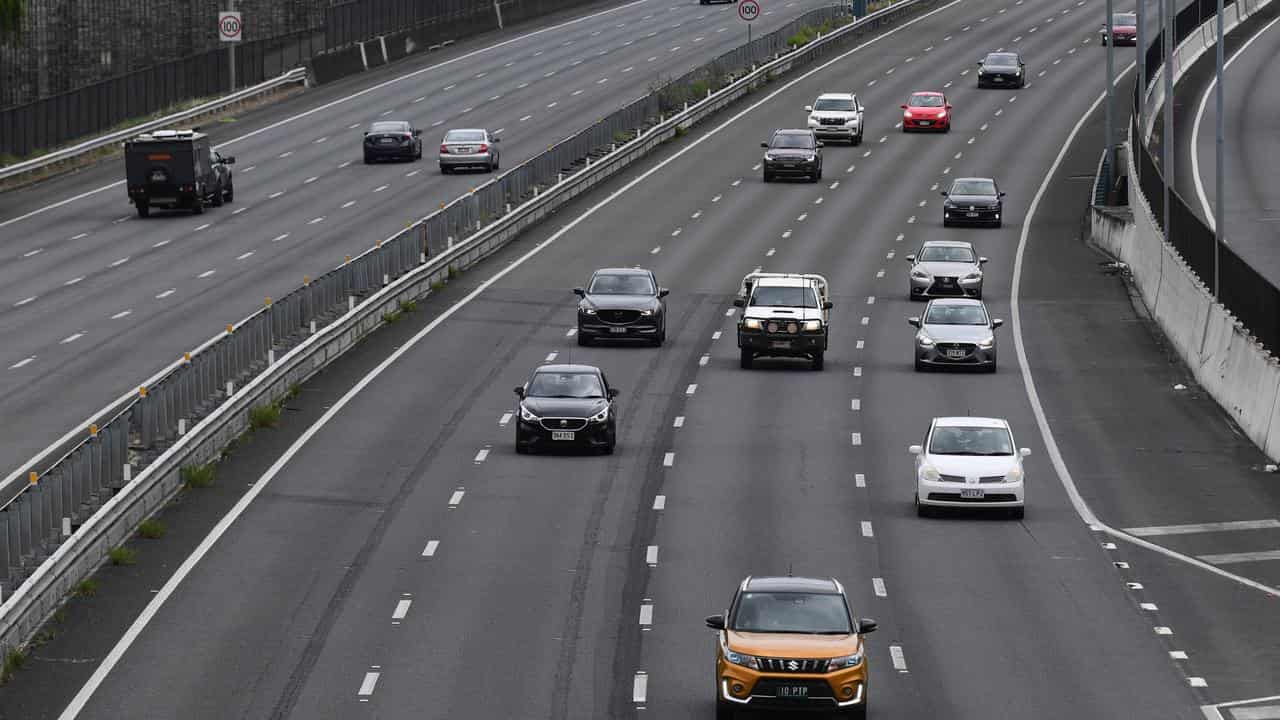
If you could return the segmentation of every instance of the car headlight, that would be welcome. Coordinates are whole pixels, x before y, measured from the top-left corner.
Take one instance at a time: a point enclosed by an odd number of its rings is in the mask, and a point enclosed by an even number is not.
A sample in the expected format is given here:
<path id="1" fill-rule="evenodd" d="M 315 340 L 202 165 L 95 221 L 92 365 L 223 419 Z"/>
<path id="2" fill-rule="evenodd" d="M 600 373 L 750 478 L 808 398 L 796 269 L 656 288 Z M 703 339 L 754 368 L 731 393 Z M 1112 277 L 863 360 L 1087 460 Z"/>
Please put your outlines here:
<path id="1" fill-rule="evenodd" d="M 904 110 L 904 118 L 909 119 L 913 118 L 913 114 L 910 110 L 906 110 L 905 112 Z"/>
<path id="2" fill-rule="evenodd" d="M 527 422 L 536 422 L 541 418 L 528 410 L 522 403 L 519 407 L 521 419 Z"/>
<path id="3" fill-rule="evenodd" d="M 968 274 L 962 279 L 972 281 L 975 280 L 980 280 L 983 276 L 981 272 L 974 271 Z"/>
<path id="4" fill-rule="evenodd" d="M 1019 468 L 1013 468 L 1006 473 L 1005 478 L 1005 482 L 1010 483 L 1015 483 L 1023 481 L 1023 471 Z"/>
<path id="5" fill-rule="evenodd" d="M 832 672 L 843 669 L 854 667 L 862 663 L 863 657 L 861 653 L 855 653 L 841 657 L 833 658 L 828 661 L 826 672 Z"/>
<path id="6" fill-rule="evenodd" d="M 814 117 L 810 116 L 807 121 L 809 126 L 814 127 L 820 124 L 818 120 Z"/>
<path id="7" fill-rule="evenodd" d="M 921 468 L 920 472 L 923 479 L 930 482 L 936 482 L 940 481 L 940 474 L 938 470 L 931 465 L 925 465 Z"/>
<path id="8" fill-rule="evenodd" d="M 806 331 L 817 331 L 821 330 L 821 320 L 809 320 L 804 322 L 803 329 Z"/>
<path id="9" fill-rule="evenodd" d="M 733 664 L 749 668 L 758 670 L 760 666 L 758 658 L 756 656 L 735 652 L 722 644 L 723 654 L 726 661 Z"/>
<path id="10" fill-rule="evenodd" d="M 578 308 L 580 312 L 585 315 L 596 315 L 597 313 L 596 309 L 592 307 L 583 305 Z"/>
<path id="11" fill-rule="evenodd" d="M 943 110 L 937 115 L 938 119 L 943 119 L 948 115 L 947 111 Z"/>
<path id="12" fill-rule="evenodd" d="M 755 330 L 759 330 L 761 326 L 760 320 L 752 318 L 748 318 L 743 320 L 743 325 L 745 329 Z"/>
<path id="13" fill-rule="evenodd" d="M 595 415 L 588 419 L 590 422 L 597 423 L 605 422 L 608 418 L 610 410 L 611 409 L 607 406 Z"/>
<path id="14" fill-rule="evenodd" d="M 917 268 L 913 268 L 910 273 L 911 277 L 916 279 L 925 280 L 930 280 L 932 276 L 926 271 L 922 269 Z"/>
<path id="15" fill-rule="evenodd" d="M 640 316 L 648 317 L 654 315 L 654 311 L 651 309 L 644 309 L 639 312 Z"/>
<path id="16" fill-rule="evenodd" d="M 934 340 L 925 332 L 922 331 L 917 334 L 917 343 L 924 347 L 930 347 L 934 345 Z"/>
<path id="17" fill-rule="evenodd" d="M 977 346 L 984 349 L 989 349 L 993 347 L 995 342 L 994 336 L 992 336 L 982 340 L 977 343 Z"/>

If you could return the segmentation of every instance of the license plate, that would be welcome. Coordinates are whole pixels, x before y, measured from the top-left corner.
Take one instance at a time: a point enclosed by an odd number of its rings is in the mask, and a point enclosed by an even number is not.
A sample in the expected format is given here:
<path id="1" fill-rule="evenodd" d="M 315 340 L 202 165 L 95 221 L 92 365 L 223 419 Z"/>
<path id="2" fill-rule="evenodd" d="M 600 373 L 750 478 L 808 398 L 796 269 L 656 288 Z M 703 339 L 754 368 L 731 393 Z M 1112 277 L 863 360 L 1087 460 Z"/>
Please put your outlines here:
<path id="1" fill-rule="evenodd" d="M 575 437 L 575 432 L 571 431 L 552 431 L 552 441 L 573 441 Z"/>
<path id="2" fill-rule="evenodd" d="M 923 121 L 919 121 L 919 125 L 924 126 L 930 126 L 932 121 L 925 121 L 921 120 Z"/>
<path id="3" fill-rule="evenodd" d="M 946 352 L 946 356 L 950 359 L 963 359 L 966 355 L 965 351 L 958 349 L 948 349 Z"/>
<path id="4" fill-rule="evenodd" d="M 784 686 L 776 687 L 776 697 L 783 698 L 806 698 L 809 687 L 805 686 Z"/>
<path id="5" fill-rule="evenodd" d="M 627 328 L 623 327 L 610 327 L 609 329 L 610 333 L 619 334 L 624 334 L 627 332 Z"/>
<path id="6" fill-rule="evenodd" d="M 157 171 L 151 174 L 151 181 L 156 182 L 163 182 L 165 179 L 165 173 Z"/>
<path id="7" fill-rule="evenodd" d="M 962 489 L 959 496 L 963 499 L 980 499 L 984 498 L 985 492 L 983 489 Z"/>
<path id="8" fill-rule="evenodd" d="M 380 138 L 378 142 L 384 145 L 389 145 L 394 143 L 394 140 L 390 138 Z"/>
<path id="9" fill-rule="evenodd" d="M 771 341 L 770 346 L 771 348 L 784 349 L 789 349 L 791 346 L 791 342 L 783 340 L 784 341 Z"/>
<path id="10" fill-rule="evenodd" d="M 966 215 L 968 217 L 978 217 L 980 213 L 974 212 L 967 212 Z"/>
<path id="11" fill-rule="evenodd" d="M 995 77 L 994 79 L 993 77 L 993 81 L 998 83 L 1004 81 L 1003 78 L 999 77 Z"/>

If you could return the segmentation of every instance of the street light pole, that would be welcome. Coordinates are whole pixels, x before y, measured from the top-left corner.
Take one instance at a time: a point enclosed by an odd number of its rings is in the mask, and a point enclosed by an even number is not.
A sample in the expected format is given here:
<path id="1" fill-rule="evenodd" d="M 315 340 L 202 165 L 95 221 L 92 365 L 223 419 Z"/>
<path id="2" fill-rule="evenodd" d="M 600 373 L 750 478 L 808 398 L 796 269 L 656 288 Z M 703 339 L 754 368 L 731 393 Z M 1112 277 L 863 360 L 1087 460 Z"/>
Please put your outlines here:
<path id="1" fill-rule="evenodd" d="M 1113 32 L 1114 28 L 1113 17 L 1113 0 L 1106 0 L 1106 36 L 1107 40 L 1106 71 L 1105 143 L 1104 158 L 1104 187 L 1106 202 L 1110 205 L 1110 198 L 1114 184 L 1113 153 L 1114 73 L 1114 54 L 1115 42 Z"/>
<path id="2" fill-rule="evenodd" d="M 228 51 L 230 82 L 230 91 L 233 92 L 236 90 L 236 42 L 232 42 L 228 44 Z M 228 4 L 227 11 L 235 11 L 236 7 L 236 0 L 227 0 Z"/>
<path id="3" fill-rule="evenodd" d="M 1217 110 L 1216 129 L 1216 166 L 1215 191 L 1216 197 L 1215 208 L 1214 277 L 1213 286 L 1215 299 L 1220 299 L 1220 281 L 1219 268 L 1220 250 L 1225 238 L 1224 185 L 1225 176 L 1224 159 L 1224 146 L 1225 142 L 1224 121 L 1224 0 L 1217 0 L 1216 87 L 1216 106 Z"/>
<path id="4" fill-rule="evenodd" d="M 1164 124 L 1162 136 L 1163 208 L 1165 241 L 1171 237 L 1170 218 L 1170 187 L 1174 180 L 1174 162 L 1172 147 L 1174 141 L 1173 126 L 1173 71 L 1172 64 L 1174 43 L 1174 19 L 1176 11 L 1175 0 L 1169 0 L 1171 7 L 1163 12 L 1162 44 L 1164 53 L 1163 70 L 1164 92 Z M 1164 0 L 1160 0 L 1163 9 Z"/>
<path id="5" fill-rule="evenodd" d="M 1145 17 L 1145 0 L 1139 0 L 1136 7 L 1136 26 L 1137 30 L 1136 59 L 1138 74 L 1137 110 L 1139 128 L 1144 128 L 1145 112 L 1146 70 L 1145 64 L 1146 48 L 1144 27 Z"/>

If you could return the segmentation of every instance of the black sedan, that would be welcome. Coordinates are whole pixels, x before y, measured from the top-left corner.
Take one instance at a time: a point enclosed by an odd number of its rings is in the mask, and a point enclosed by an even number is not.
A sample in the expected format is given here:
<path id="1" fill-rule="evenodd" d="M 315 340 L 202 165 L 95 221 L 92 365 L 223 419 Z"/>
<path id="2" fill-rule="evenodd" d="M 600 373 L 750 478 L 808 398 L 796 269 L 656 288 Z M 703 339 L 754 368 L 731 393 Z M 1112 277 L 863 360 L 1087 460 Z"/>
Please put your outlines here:
<path id="1" fill-rule="evenodd" d="M 813 131 L 808 129 L 781 129 L 774 132 L 769 142 L 761 143 L 766 150 L 762 163 L 763 182 L 770 182 L 776 177 L 788 176 L 797 177 L 806 177 L 812 182 L 818 182 L 822 177 L 822 142 L 817 139 Z"/>
<path id="2" fill-rule="evenodd" d="M 991 52 L 984 59 L 978 62 L 977 86 L 981 88 L 988 87 L 1003 87 L 1020 88 L 1025 86 L 1026 80 L 1026 67 L 1018 52 Z"/>
<path id="3" fill-rule="evenodd" d="M 997 227 L 1001 227 L 1003 213 L 1002 200 L 1006 193 L 1000 191 L 992 178 L 956 178 L 949 190 L 940 192 L 945 198 L 943 210 L 943 226 L 967 224 L 991 225 Z"/>
<path id="4" fill-rule="evenodd" d="M 364 132 L 363 149 L 364 164 L 368 164 L 383 158 L 414 160 L 421 159 L 423 151 L 420 129 L 415 129 L 406 121 L 382 121 L 373 123 L 368 130 Z"/>
<path id="5" fill-rule="evenodd" d="M 539 366 L 524 385 L 514 389 L 520 399 L 517 407 L 516 450 L 521 454 L 548 448 L 579 448 L 596 449 L 606 454 L 612 454 L 616 443 L 616 398 L 618 390 L 610 386 L 603 372 L 595 366 L 559 364 Z"/>
<path id="6" fill-rule="evenodd" d="M 579 345 L 586 346 L 598 339 L 643 339 L 655 346 L 661 346 L 665 339 L 665 299 L 669 290 L 659 287 L 651 270 L 636 268 L 606 268 L 595 271 L 586 288 L 574 288 L 573 292 L 581 298 L 578 307 L 577 339 Z"/>

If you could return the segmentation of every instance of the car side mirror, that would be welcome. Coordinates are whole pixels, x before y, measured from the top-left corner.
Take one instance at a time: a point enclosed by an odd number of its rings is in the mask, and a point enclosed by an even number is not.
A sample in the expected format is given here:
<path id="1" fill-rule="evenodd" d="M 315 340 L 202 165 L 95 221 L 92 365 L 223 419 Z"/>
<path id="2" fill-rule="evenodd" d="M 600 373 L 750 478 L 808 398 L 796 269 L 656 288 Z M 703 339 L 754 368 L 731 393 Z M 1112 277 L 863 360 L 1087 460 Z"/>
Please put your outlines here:
<path id="1" fill-rule="evenodd" d="M 857 112 L 862 113 L 864 110 L 864 106 L 860 104 L 857 107 Z"/>
<path id="2" fill-rule="evenodd" d="M 813 109 L 811 105 L 807 105 L 803 107 L 806 112 L 813 112 Z"/>
<path id="3" fill-rule="evenodd" d="M 658 293 L 658 297 L 661 298 L 665 297 L 669 295 L 669 288 L 659 288 Z"/>
<path id="4" fill-rule="evenodd" d="M 988 258 L 984 257 L 979 257 L 978 262 L 979 260 L 979 264 L 984 264 L 988 262 Z"/>
<path id="5" fill-rule="evenodd" d="M 940 196 L 947 197 L 949 196 L 949 191 L 940 191 Z"/>
<path id="6" fill-rule="evenodd" d="M 953 105 L 948 103 L 949 104 L 945 104 L 945 109 L 948 110 L 952 109 L 953 107 Z"/>
<path id="7" fill-rule="evenodd" d="M 725 619 L 723 615 L 717 614 L 716 615 L 712 615 L 705 618 L 706 627 L 716 630 L 725 630 Z"/>
<path id="8" fill-rule="evenodd" d="M 907 109 L 909 105 L 903 104 L 899 106 L 903 109 Z"/>
<path id="9" fill-rule="evenodd" d="M 991 326 L 993 329 L 997 328 L 1002 327 L 1004 323 L 1003 319 L 996 318 L 998 319 L 992 319 Z"/>
<path id="10" fill-rule="evenodd" d="M 363 134 L 365 136 L 367 136 L 371 133 L 368 131 L 364 131 Z"/>
<path id="11" fill-rule="evenodd" d="M 909 453 L 913 455 L 920 455 L 923 453 L 923 449 L 921 445 L 910 445 L 909 448 Z"/>
<path id="12" fill-rule="evenodd" d="M 491 142 L 497 144 L 495 143 L 500 143 L 502 139 L 499 137 L 493 137 L 492 139 L 491 137 Z"/>
<path id="13" fill-rule="evenodd" d="M 999 198 L 1000 197 L 1004 197 L 1006 194 L 1007 193 L 1002 191 L 998 193 Z"/>
<path id="14" fill-rule="evenodd" d="M 907 321 L 909 325 L 919 328 L 921 323 L 919 316 L 913 316 L 909 317 Z"/>
<path id="15" fill-rule="evenodd" d="M 984 61 L 981 60 L 976 63 L 978 67 L 979 66 L 983 66 L 984 62 Z"/>
<path id="16" fill-rule="evenodd" d="M 829 301 L 824 301 L 822 304 L 822 309 L 829 310 L 833 308 L 833 302 Z"/>
<path id="17" fill-rule="evenodd" d="M 525 394 L 525 390 L 523 386 L 517 386 L 513 389 L 515 393 L 518 397 L 523 398 Z"/>
<path id="18" fill-rule="evenodd" d="M 420 129 L 414 129 L 412 134 L 416 137 L 420 137 L 421 136 L 423 131 Z"/>
<path id="19" fill-rule="evenodd" d="M 823 141 L 815 141 L 815 147 L 818 148 L 822 148 L 824 145 Z"/>
<path id="20" fill-rule="evenodd" d="M 1019 453 L 1022 457 L 1027 457 L 1031 455 L 1031 450 L 1028 448 L 1020 448 Z"/>
<path id="21" fill-rule="evenodd" d="M 761 142 L 761 147 L 766 149 L 769 148 L 769 143 L 765 142 Z"/>
<path id="22" fill-rule="evenodd" d="M 914 263 L 916 260 L 916 255 L 914 254 L 907 254 L 904 259 L 909 262 Z"/>
<path id="23" fill-rule="evenodd" d="M 741 308 L 745 307 L 745 298 L 735 298 L 733 301 L 733 306 L 736 307 Z"/>
<path id="24" fill-rule="evenodd" d="M 875 620 L 868 618 L 860 618 L 858 621 L 858 632 L 861 634 L 867 634 L 873 632 L 878 628 L 878 624 Z"/>
<path id="25" fill-rule="evenodd" d="M 620 392 L 617 388 L 609 388 L 607 392 L 608 392 L 608 397 L 612 399 L 618 396 Z"/>
<path id="26" fill-rule="evenodd" d="M 585 290 L 580 287 L 575 287 L 572 291 L 574 294 L 580 297 L 585 297 Z"/>
<path id="27" fill-rule="evenodd" d="M 227 165 L 231 165 L 235 164 L 235 156 L 228 156 L 223 158 L 222 162 Z"/>

